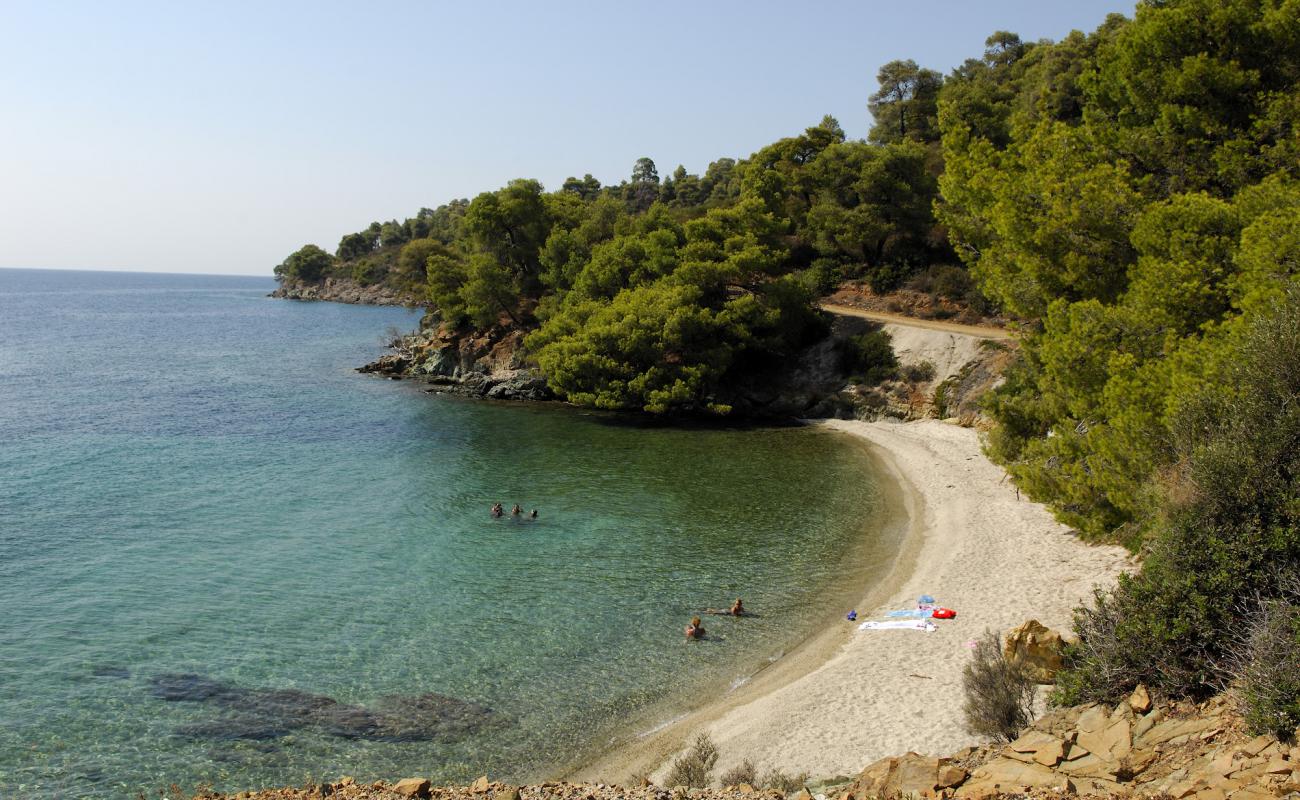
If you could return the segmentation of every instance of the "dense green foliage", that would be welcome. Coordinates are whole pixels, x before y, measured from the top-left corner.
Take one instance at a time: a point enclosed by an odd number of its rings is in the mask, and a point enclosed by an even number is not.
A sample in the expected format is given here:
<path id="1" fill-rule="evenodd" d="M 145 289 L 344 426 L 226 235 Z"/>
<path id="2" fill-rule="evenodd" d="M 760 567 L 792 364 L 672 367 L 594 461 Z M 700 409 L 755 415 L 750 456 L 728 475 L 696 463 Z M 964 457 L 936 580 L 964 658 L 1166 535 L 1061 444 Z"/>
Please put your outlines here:
<path id="1" fill-rule="evenodd" d="M 315 281 L 321 277 L 333 266 L 334 260 L 330 255 L 315 245 L 308 244 L 293 253 L 281 264 L 275 268 L 274 273 L 277 278 L 281 278 L 308 281 Z"/>
<path id="2" fill-rule="evenodd" d="M 1098 593 L 1096 607 L 1081 611 L 1076 623 L 1083 640 L 1074 653 L 1074 668 L 1061 679 L 1063 700 L 1111 698 L 1140 682 L 1173 694 L 1201 692 L 1224 683 L 1233 671 L 1225 658 L 1236 635 L 1261 598 L 1278 597 L 1300 571 L 1300 401 L 1300 290 L 1295 290 L 1253 319 L 1233 344 L 1234 356 L 1221 381 L 1181 398 L 1174 419 L 1174 465 L 1161 475 L 1163 505 L 1141 573 L 1123 578 L 1114 593 Z"/>
<path id="3" fill-rule="evenodd" d="M 1154 472 L 1174 462 L 1173 427 L 1180 397 L 1214 377 L 1233 350 L 1233 333 L 1296 267 L 1297 133 L 1300 54 L 1296 4 L 1238 0 L 1141 3 L 1132 22 L 1114 16 L 1092 35 L 1073 34 L 1058 44 L 1021 45 L 1006 35 L 993 40 L 984 60 L 968 62 L 945 83 L 938 105 L 945 160 L 939 213 L 957 250 L 989 297 L 1035 322 L 1024 344 L 1025 355 L 989 407 L 999 424 L 991 448 L 1032 496 L 1053 503 L 1065 520 L 1092 535 L 1141 540 L 1154 499 L 1147 487 Z"/>
<path id="4" fill-rule="evenodd" d="M 742 161 L 718 159 L 700 176 L 679 167 L 663 180 L 651 158 L 638 159 L 627 182 L 605 187 L 589 175 L 566 180 L 559 191 L 549 193 L 535 180 L 525 180 L 397 222 L 377 223 L 342 238 L 334 259 L 311 272 L 285 269 L 276 274 L 306 280 L 329 274 L 349 276 L 362 284 L 382 281 L 399 288 L 419 286 L 446 326 L 485 329 L 503 326 L 527 331 L 526 346 L 554 391 L 572 402 L 605 408 L 668 412 L 730 413 L 736 391 L 770 375 L 805 346 L 826 335 L 827 328 L 813 301 L 846 278 L 866 276 L 877 289 L 888 289 L 952 254 L 933 214 L 940 162 L 934 115 L 937 75 L 902 64 L 881 68 L 889 83 L 870 101 L 882 121 L 871 138 L 881 144 L 847 140 L 838 123 L 829 116 L 800 135 L 777 141 Z M 888 374 L 892 358 L 883 371 L 854 366 L 864 375 Z M 895 125 L 907 131 L 895 136 L 882 131 Z"/>
<path id="5" fill-rule="evenodd" d="M 1139 4 L 1133 21 L 1113 16 L 1091 35 L 1075 33 L 1058 43 L 1023 44 L 1008 35 L 993 37 L 983 60 L 967 62 L 945 82 L 937 103 L 945 164 L 938 212 L 954 246 L 989 299 L 1028 320 L 1020 358 L 986 406 L 998 424 L 988 444 L 1024 489 L 1088 535 L 1146 546 L 1144 567 L 1076 619 L 1082 641 L 1062 682 L 1060 700 L 1110 699 L 1141 681 L 1171 694 L 1202 693 L 1232 678 L 1223 661 L 1248 596 L 1276 594 L 1276 575 L 1300 565 L 1300 533 L 1296 526 L 1300 330 L 1294 285 L 1300 270 L 1300 5 L 1282 0 L 1150 0 Z"/>

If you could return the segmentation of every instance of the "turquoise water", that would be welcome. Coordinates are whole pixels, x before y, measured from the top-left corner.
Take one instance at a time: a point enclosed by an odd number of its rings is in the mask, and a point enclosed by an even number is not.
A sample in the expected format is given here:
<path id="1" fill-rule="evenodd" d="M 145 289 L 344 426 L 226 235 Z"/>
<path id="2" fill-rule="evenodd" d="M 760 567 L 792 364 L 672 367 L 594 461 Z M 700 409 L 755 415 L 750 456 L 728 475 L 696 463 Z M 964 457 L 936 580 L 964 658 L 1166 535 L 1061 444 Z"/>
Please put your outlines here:
<path id="1" fill-rule="evenodd" d="M 724 691 L 843 610 L 827 607 L 826 588 L 887 560 L 893 544 L 863 537 L 879 507 L 863 451 L 841 437 L 813 429 L 672 429 L 555 406 L 498 405 L 425 394 L 419 386 L 358 375 L 352 368 L 378 355 L 386 327 L 413 327 L 417 315 L 401 309 L 294 303 L 264 298 L 272 281 L 258 278 L 0 270 L 0 797 L 130 797 L 171 784 L 237 789 L 339 777 L 535 778 L 620 735 Z M 707 618 L 708 641 L 684 643 L 681 628 L 693 613 L 739 596 L 760 616 L 750 619 Z M 489 519 L 488 508 L 496 500 L 541 510 L 536 522 Z"/>

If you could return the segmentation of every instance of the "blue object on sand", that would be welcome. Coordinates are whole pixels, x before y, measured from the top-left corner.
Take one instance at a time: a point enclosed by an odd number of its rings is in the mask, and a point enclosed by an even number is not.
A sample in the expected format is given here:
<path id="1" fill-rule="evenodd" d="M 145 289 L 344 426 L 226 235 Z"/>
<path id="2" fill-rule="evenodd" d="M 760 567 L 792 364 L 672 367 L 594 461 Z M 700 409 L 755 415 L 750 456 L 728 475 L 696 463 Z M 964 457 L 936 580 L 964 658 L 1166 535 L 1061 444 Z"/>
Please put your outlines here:
<path id="1" fill-rule="evenodd" d="M 857 618 L 856 610 L 851 610 L 846 616 L 846 620 L 853 621 Z"/>
<path id="2" fill-rule="evenodd" d="M 932 604 L 936 601 L 933 597 L 927 594 L 924 594 L 918 598 L 918 603 L 923 604 Z"/>

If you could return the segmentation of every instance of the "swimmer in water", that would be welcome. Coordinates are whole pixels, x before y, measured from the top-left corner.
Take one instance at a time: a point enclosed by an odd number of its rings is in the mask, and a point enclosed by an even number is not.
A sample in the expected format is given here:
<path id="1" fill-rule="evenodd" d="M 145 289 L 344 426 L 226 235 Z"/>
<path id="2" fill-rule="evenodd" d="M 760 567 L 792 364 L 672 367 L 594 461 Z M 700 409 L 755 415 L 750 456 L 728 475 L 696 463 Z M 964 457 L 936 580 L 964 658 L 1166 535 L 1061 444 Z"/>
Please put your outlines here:
<path id="1" fill-rule="evenodd" d="M 694 617 L 685 629 L 685 635 L 688 640 L 693 639 L 701 639 L 705 636 L 705 631 L 702 625 L 699 617 Z"/>
<path id="2" fill-rule="evenodd" d="M 498 502 L 493 504 L 492 508 L 490 513 L 493 518 L 498 518 L 503 517 L 504 513 L 502 504 Z"/>
<path id="3" fill-rule="evenodd" d="M 514 505 L 511 513 L 513 517 L 518 517 L 522 515 L 523 511 L 520 505 L 516 503 Z"/>
<path id="4" fill-rule="evenodd" d="M 536 519 L 538 516 L 538 510 L 536 509 L 532 509 L 529 515 L 530 519 Z"/>
<path id="5" fill-rule="evenodd" d="M 737 617 L 742 616 L 745 612 L 741 598 L 737 598 L 730 609 L 730 614 Z"/>

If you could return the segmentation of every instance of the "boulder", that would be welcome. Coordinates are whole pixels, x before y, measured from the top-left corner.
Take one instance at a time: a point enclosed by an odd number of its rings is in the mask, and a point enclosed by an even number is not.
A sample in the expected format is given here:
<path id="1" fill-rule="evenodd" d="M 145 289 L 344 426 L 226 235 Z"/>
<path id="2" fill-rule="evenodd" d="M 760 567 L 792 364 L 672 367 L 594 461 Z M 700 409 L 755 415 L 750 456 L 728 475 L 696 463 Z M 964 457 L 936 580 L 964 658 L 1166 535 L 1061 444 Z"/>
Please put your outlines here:
<path id="1" fill-rule="evenodd" d="M 856 797 L 876 797 L 906 795 L 932 796 L 943 790 L 959 786 L 966 778 L 967 772 L 947 759 L 920 755 L 916 753 L 909 753 L 903 756 L 883 759 L 869 766 L 860 774 L 850 791 Z"/>
<path id="2" fill-rule="evenodd" d="M 490 787 L 489 781 L 486 775 L 483 775 L 478 778 L 471 784 L 470 789 L 472 792 L 479 793 L 486 793 Z"/>
<path id="3" fill-rule="evenodd" d="M 1139 684 L 1133 691 L 1128 700 L 1128 704 L 1132 711 L 1138 714 L 1145 714 L 1152 708 L 1152 701 L 1149 692 L 1144 684 Z"/>
<path id="4" fill-rule="evenodd" d="M 1029 677 L 1039 684 L 1054 684 L 1056 674 L 1063 668 L 1063 654 L 1065 643 L 1060 632 L 1048 628 L 1035 620 L 1030 620 L 1007 632 L 1004 648 L 1004 656 L 1008 662 L 1019 664 Z"/>
<path id="5" fill-rule="evenodd" d="M 424 778 L 407 778 L 397 782 L 392 787 L 393 792 L 404 797 L 425 798 L 429 797 L 431 785 L 429 780 Z"/>

